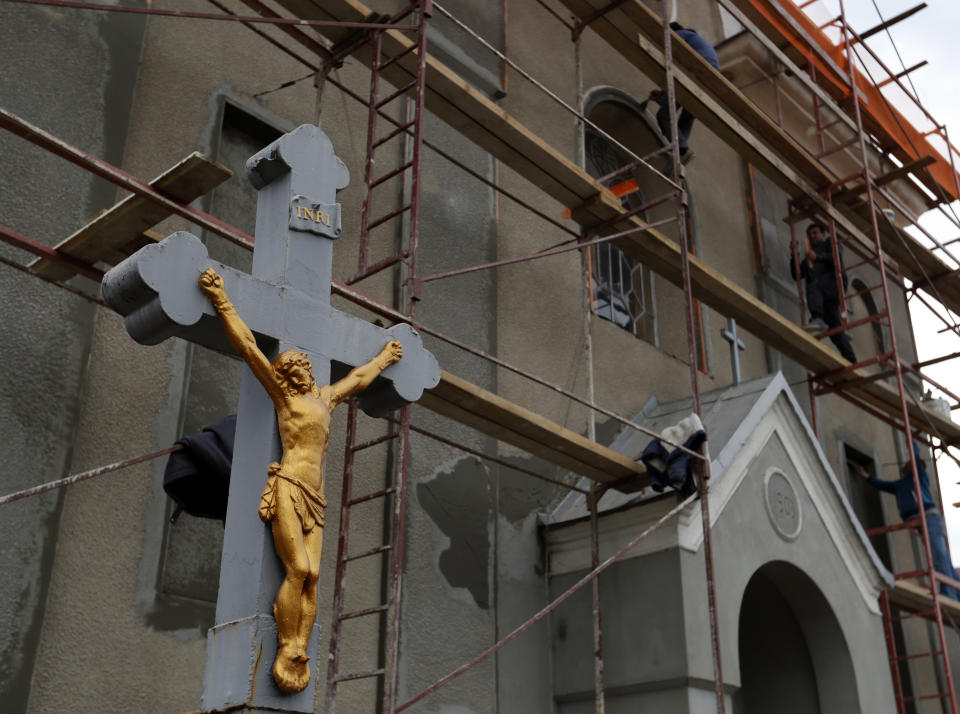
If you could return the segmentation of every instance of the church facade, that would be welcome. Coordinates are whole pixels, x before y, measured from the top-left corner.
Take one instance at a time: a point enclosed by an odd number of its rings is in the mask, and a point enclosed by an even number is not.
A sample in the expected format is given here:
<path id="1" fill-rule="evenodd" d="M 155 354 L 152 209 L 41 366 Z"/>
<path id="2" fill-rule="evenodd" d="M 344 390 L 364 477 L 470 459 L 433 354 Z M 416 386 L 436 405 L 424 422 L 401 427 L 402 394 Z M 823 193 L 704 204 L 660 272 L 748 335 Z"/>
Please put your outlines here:
<path id="1" fill-rule="evenodd" d="M 704 301 L 696 305 L 695 358 L 710 465 L 710 510 L 717 624 L 727 712 L 897 712 L 886 638 L 913 654 L 939 646 L 927 620 L 903 619 L 887 632 L 878 597 L 894 585 L 894 573 L 922 568 L 921 543 L 909 529 L 877 536 L 866 531 L 899 522 L 896 504 L 861 481 L 852 465 L 891 480 L 908 457 L 902 433 L 833 394 L 810 398 L 806 368 Z M 245 160 L 299 124 L 319 123 L 351 174 L 338 196 L 344 228 L 334 247 L 333 278 L 345 283 L 357 275 L 368 121 L 369 70 L 352 54 L 318 87 L 308 64 L 323 62 L 278 27 L 240 22 L 1 3 L 0 8 L 0 107 L 146 181 L 198 151 L 233 173 L 192 205 L 253 236 L 258 194 L 245 175 Z M 0 708 L 14 712 L 166 712 L 199 710 L 219 587 L 223 523 L 175 511 L 163 488 L 163 457 L 0 508 Z M 416 316 L 425 343 L 449 374 L 635 461 L 652 437 L 693 412 L 683 293 L 667 263 L 647 265 L 606 242 L 590 248 L 419 283 Z M 423 404 L 412 408 L 396 699 L 403 703 L 513 631 L 592 570 L 589 478 Z M 0 432 L 6 445 L 0 495 L 161 449 L 236 412 L 242 364 L 230 356 L 174 339 L 148 348 L 129 339 L 119 314 L 1 265 L 4 314 L 0 358 L 8 373 L 0 391 Z M 634 181 L 622 205 L 678 241 L 670 204 L 649 205 L 672 178 L 665 153 L 626 171 L 632 155 L 649 156 L 665 145 L 650 93 L 659 88 L 592 29 L 570 42 L 567 3 L 449 1 L 445 7 L 510 61 L 492 53 L 438 9 L 431 20 L 427 48 L 464 84 L 596 180 L 617 172 Z M 702 515 L 695 499 L 598 577 L 606 712 L 710 712 L 716 710 Z M 420 187 L 419 276 L 429 276 L 550 250 L 577 236 L 577 205 L 565 205 L 543 187 L 560 180 L 545 167 L 540 185 L 436 113 L 426 111 Z M 803 307 L 789 268 L 788 194 L 700 121 L 693 126 L 682 189 L 688 193 L 691 252 L 739 289 L 799 325 Z M 449 714 L 492 712 L 571 714 L 596 711 L 593 586 L 587 584 L 514 640 L 408 710 Z M 53 246 L 122 198 L 115 186 L 6 131 L 0 133 L 0 225 Z M 797 82 L 783 76 L 781 89 L 758 81 L 771 58 L 714 0 L 679 0 L 676 17 L 716 47 L 723 75 L 799 137 L 813 120 Z M 326 472 L 326 533 L 319 597 L 316 711 L 328 711 L 325 687 L 347 424 L 344 407 L 333 416 Z M 674 492 L 607 490 L 597 507 L 599 559 L 615 553 L 679 505 Z M 371 231 L 370 265 L 407 249 L 410 172 L 373 189 L 377 215 L 401 214 Z M 345 620 L 336 645 L 342 674 L 382 668 L 389 633 L 382 617 Z M 849 333 L 859 359 L 886 351 L 894 331 L 903 360 L 918 361 L 905 296 L 891 293 L 892 328 L 864 322 Z M 351 564 L 344 592 L 349 612 L 377 608 L 390 587 L 385 560 L 370 556 Z M 373 499 L 351 508 L 351 553 L 373 550 L 390 539 L 392 502 Z M 387 439 L 356 454 L 354 494 L 374 493 L 391 485 L 400 451 Z M 161 237 L 182 229 L 201 235 L 212 258 L 248 273 L 251 253 L 175 215 L 144 228 Z M 354 289 L 398 310 L 409 301 L 410 277 L 396 266 L 353 284 Z M 383 678 L 339 682 L 335 704 L 340 712 L 379 712 Z M 943 689 L 943 672 L 927 657 L 898 667 L 907 698 Z M 383 176 L 413 158 L 402 135 L 378 149 L 375 173 Z M 878 270 L 868 264 L 848 268 L 853 293 L 878 283 Z M 360 417 L 361 441 L 389 436 L 389 420 Z M 878 303 L 866 292 L 850 300 L 851 321 L 876 313 Z M 195 11 L 191 2 L 137 0 L 131 8 Z M 277 0 L 285 16 L 299 16 L 321 1 Z M 842 150 L 825 160 L 837 175 L 848 174 L 855 160 Z M 401 100 L 384 110 L 395 123 L 410 121 L 410 106 Z M 337 296 L 333 306 L 372 322 L 378 317 Z M 251 15 L 249 4 L 232 0 L 208 12 Z M 899 199 L 920 211 L 916 191 L 894 182 Z M 935 700 L 908 704 L 908 712 L 948 711 Z M 95 281 L 80 276 L 68 285 L 96 296 Z M 401 2 L 369 2 L 378 13 L 393 13 Z M 531 72 L 555 97 L 544 94 L 515 67 Z M 557 105 L 557 97 L 584 115 L 589 127 Z M 24 254 L 4 244 L 3 257 L 24 263 Z M 923 398 L 919 381 L 907 382 L 914 399 Z M 306 28 L 326 47 L 323 28 Z M 952 655 L 960 636 L 947 632 Z"/>

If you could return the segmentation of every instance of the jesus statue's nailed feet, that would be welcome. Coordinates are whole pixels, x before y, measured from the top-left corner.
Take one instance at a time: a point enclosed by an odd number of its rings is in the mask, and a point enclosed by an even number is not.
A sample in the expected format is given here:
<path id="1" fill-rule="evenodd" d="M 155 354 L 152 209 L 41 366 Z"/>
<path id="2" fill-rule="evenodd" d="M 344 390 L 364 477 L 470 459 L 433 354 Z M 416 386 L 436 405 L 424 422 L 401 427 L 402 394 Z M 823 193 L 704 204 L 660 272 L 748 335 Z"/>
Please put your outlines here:
<path id="1" fill-rule="evenodd" d="M 308 662 L 310 658 L 302 653 L 287 651 L 283 647 L 277 655 L 273 667 L 273 675 L 278 687 L 283 691 L 290 693 L 296 693 L 304 690 L 309 682 L 311 676 Z"/>

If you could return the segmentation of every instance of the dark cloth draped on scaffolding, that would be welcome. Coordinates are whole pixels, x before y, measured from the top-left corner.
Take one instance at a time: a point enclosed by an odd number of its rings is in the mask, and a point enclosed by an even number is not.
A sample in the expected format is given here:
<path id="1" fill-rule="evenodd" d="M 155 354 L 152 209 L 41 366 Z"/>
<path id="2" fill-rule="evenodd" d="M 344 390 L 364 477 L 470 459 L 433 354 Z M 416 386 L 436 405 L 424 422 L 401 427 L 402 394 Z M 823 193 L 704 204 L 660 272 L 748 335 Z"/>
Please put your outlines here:
<path id="1" fill-rule="evenodd" d="M 660 492 L 669 487 L 677 491 L 679 498 L 683 499 L 695 492 L 697 488 L 693 474 L 691 456 L 688 451 L 678 448 L 667 448 L 659 438 L 655 438 L 645 448 L 640 458 L 646 469 L 651 481 L 651 486 L 655 491 Z M 706 434 L 700 421 L 696 414 L 692 414 L 677 425 L 663 432 L 662 437 L 674 443 L 681 443 L 684 448 L 690 451 L 699 452 L 706 439 Z"/>
<path id="2" fill-rule="evenodd" d="M 176 442 L 184 447 L 169 457 L 164 474 L 164 490 L 177 505 L 174 519 L 181 510 L 198 517 L 225 519 L 226 514 L 236 422 L 236 415 L 231 415 L 198 433 L 183 438 Z"/>

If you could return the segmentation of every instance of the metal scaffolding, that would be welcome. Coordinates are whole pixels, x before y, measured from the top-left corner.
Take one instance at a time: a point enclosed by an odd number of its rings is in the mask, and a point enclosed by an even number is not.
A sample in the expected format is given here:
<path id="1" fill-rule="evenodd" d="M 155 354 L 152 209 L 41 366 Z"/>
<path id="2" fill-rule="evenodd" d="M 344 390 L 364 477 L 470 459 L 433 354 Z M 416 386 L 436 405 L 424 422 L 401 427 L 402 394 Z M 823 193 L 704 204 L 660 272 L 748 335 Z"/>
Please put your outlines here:
<path id="1" fill-rule="evenodd" d="M 78 9 L 140 13 L 152 16 L 239 22 L 310 69 L 318 87 L 332 86 L 367 107 L 363 202 L 357 270 L 346 282 L 333 281 L 333 293 L 389 321 L 402 322 L 563 396 L 572 401 L 642 433 L 655 434 L 587 398 L 418 322 L 416 311 L 423 283 L 580 250 L 588 293 L 584 305 L 590 378 L 591 251 L 598 245 L 631 238 L 668 224 L 676 226 L 693 410 L 702 417 L 699 380 L 700 305 L 694 296 L 685 171 L 677 139 L 678 95 L 674 46 L 681 41 L 660 18 L 662 47 L 644 50 L 663 65 L 660 79 L 674 139 L 649 156 L 637 156 L 432 0 L 415 0 L 390 18 L 371 13 L 366 22 L 281 17 L 256 0 L 243 0 L 257 15 L 242 16 L 211 0 L 221 14 L 110 6 L 66 0 L 9 0 Z M 592 594 L 595 711 L 604 712 L 604 663 L 599 575 L 626 555 L 639 542 L 697 500 L 701 515 L 716 710 L 726 711 L 709 509 L 710 461 L 700 452 L 687 452 L 695 459 L 697 490 L 610 557 L 600 560 L 598 500 L 609 487 L 636 487 L 638 477 L 630 474 L 585 488 L 524 469 L 411 424 L 411 408 L 404 409 L 385 435 L 360 443 L 356 402 L 351 401 L 348 414 L 326 691 L 326 710 L 333 713 L 340 688 L 350 682 L 377 677 L 383 713 L 402 712 L 497 652 L 589 583 Z M 496 643 L 403 702 L 397 696 L 409 446 L 412 432 L 584 495 L 590 515 L 591 569 L 578 582 Z M 568 111 L 580 125 L 604 135 L 628 155 L 631 163 L 598 180 L 600 186 L 614 185 L 630 172 L 649 170 L 668 187 L 661 197 L 645 198 L 642 206 L 619 210 L 576 231 L 479 174 L 426 140 L 423 121 L 428 84 L 427 27 L 435 10 L 443 14 Z M 840 271 L 836 272 L 844 324 L 816 335 L 818 339 L 871 322 L 884 322 L 889 329 L 890 347 L 885 353 L 824 372 L 810 372 L 810 398 L 818 437 L 817 396 L 832 393 L 859 406 L 873 416 L 904 431 L 918 503 L 922 502 L 912 444 L 918 429 L 938 439 L 944 454 L 950 442 L 911 415 L 910 397 L 904 385 L 904 372 L 913 372 L 960 403 L 960 397 L 920 374 L 921 365 L 907 364 L 899 355 L 891 309 L 889 279 L 902 288 L 902 278 L 886 266 L 880 199 L 910 215 L 871 167 L 875 147 L 862 115 L 862 88 L 857 79 L 866 69 L 858 51 L 870 52 L 861 36 L 848 27 L 840 0 L 840 15 L 831 22 L 841 33 L 848 83 L 846 111 L 818 91 L 810 92 L 819 148 L 818 161 L 839 150 L 855 150 L 861 167 L 857 172 L 817 187 L 822 203 L 809 196 L 790 200 L 790 228 L 804 216 L 821 216 L 830 228 L 836 265 L 840 265 L 840 244 L 877 269 L 880 283 L 856 294 L 878 292 L 885 309 L 862 320 L 848 321 Z M 569 238 L 539 253 L 421 276 L 418 267 L 423 152 L 426 147 Z M 211 215 L 170 198 L 154 187 L 1 109 L 1 127 L 237 245 L 252 250 L 253 238 Z M 897 575 L 897 579 L 920 578 L 929 593 L 929 608 L 909 613 L 935 622 L 939 647 L 927 654 L 942 661 L 944 691 L 905 697 L 897 663 L 918 656 L 897 654 L 894 624 L 903 620 L 886 592 L 880 598 L 899 713 L 911 699 L 940 698 L 957 714 L 957 705 L 937 587 L 946 578 L 934 571 L 926 519 L 921 508 L 917 526 L 926 559 L 925 568 Z M 340 648 L 342 622 L 361 617 L 380 617 L 382 635 L 380 661 L 362 672 L 341 672 Z M 373 608 L 348 609 L 347 571 L 351 562 L 372 557 L 385 557 L 385 602 Z M 387 542 L 362 552 L 350 551 L 351 507 L 377 499 L 392 499 Z M 384 489 L 359 495 L 354 494 L 355 455 L 376 447 L 392 449 L 393 477 Z M 0 240 L 97 281 L 103 273 L 92 265 L 0 226 Z M 376 302 L 352 286 L 385 270 L 401 272 L 403 310 Z M 362 48 L 370 53 L 370 86 L 366 98 L 329 75 L 332 69 Z M 615 0 L 569 22 L 544 1 L 537 2 L 576 38 L 635 0 Z M 866 401 L 855 389 L 867 383 L 894 378 L 897 386 L 897 414 Z M 372 231 L 386 225 L 399 226 L 394 233 L 404 237 L 398 249 L 386 258 L 370 262 Z M 845 235 L 837 213 L 852 213 L 864 208 L 869 224 L 869 245 Z M 402 163 L 377 173 L 376 152 L 390 141 L 403 141 Z M 377 189 L 393 181 L 402 181 L 406 198 L 401 206 L 383 211 Z M 838 121 L 854 131 L 854 137 L 838 148 L 826 146 L 825 132 Z M 309 60 L 260 29 L 272 25 L 320 58 Z M 344 31 L 340 40 L 327 46 L 304 31 L 303 26 Z M 167 453 L 170 449 L 65 479 L 58 486 Z M 384 71 L 404 66 L 411 80 L 386 90 Z M 648 223 L 640 219 L 650 207 L 672 205 L 673 216 Z M 657 171 L 649 161 L 662 153 L 670 155 L 669 173 Z M 954 181 L 956 173 L 946 127 L 938 124 L 936 132 L 946 142 Z M 390 104 L 404 102 L 404 120 L 396 120 L 386 113 Z M 946 244 L 927 233 L 939 252 L 959 265 Z M 901 76 L 881 64 L 888 77 L 871 84 L 901 83 Z M 767 77 L 774 87 L 781 126 L 778 74 Z M 812 87 L 820 81 L 815 62 L 807 64 Z M 935 292 L 941 275 L 925 275 L 926 286 Z M 948 194 L 938 196 L 937 206 L 947 217 Z M 670 18 L 670 1 L 663 0 L 661 18 Z M 820 120 L 824 110 L 835 114 L 833 123 Z M 846 198 L 864 196 L 853 208 Z M 875 366 L 879 371 L 865 375 L 860 369 Z M 948 328 L 957 329 L 949 316 L 943 319 Z M 801 311 L 805 298 L 798 278 Z M 921 298 L 916 282 L 909 293 Z M 793 255 L 799 266 L 796 237 Z"/>

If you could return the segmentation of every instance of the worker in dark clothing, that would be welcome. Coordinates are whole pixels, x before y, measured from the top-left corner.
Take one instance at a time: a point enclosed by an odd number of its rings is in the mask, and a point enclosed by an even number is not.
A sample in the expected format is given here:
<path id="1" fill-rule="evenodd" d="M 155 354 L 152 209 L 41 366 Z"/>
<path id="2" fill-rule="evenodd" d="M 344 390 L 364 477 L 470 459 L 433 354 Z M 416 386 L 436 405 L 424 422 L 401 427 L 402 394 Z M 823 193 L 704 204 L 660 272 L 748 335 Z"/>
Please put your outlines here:
<path id="1" fill-rule="evenodd" d="M 929 538 L 934 568 L 937 572 L 956 580 L 960 579 L 951 561 L 947 544 L 947 535 L 944 521 L 930 493 L 928 474 L 915 443 L 914 454 Z M 901 519 L 905 522 L 918 515 L 913 475 L 908 460 L 901 472 L 901 478 L 895 481 L 886 481 L 869 475 L 861 465 L 855 464 L 855 471 L 871 485 L 881 491 L 894 494 Z M 957 590 L 951 586 L 941 583 L 939 587 L 940 594 L 960 601 Z"/>
<path id="2" fill-rule="evenodd" d="M 694 30 L 684 27 L 676 22 L 670 22 L 670 28 L 677 34 L 695 51 L 715 69 L 719 71 L 719 63 L 717 54 L 712 45 L 703 38 Z M 680 111 L 677 121 L 679 149 L 682 161 L 688 160 L 692 155 L 687 145 L 694 121 L 694 116 L 685 109 L 679 107 Z M 670 141 L 672 134 L 670 124 L 669 108 L 665 92 L 661 90 L 656 90 L 649 96 L 660 104 L 660 108 L 656 116 L 659 127 L 664 136 Z"/>
<path id="3" fill-rule="evenodd" d="M 800 274 L 805 282 L 806 301 L 811 317 L 810 325 L 824 329 L 840 327 L 841 321 L 832 240 L 827 236 L 825 226 L 817 221 L 807 227 L 807 243 L 804 257 L 800 266 Z M 857 361 L 849 338 L 844 331 L 839 331 L 829 336 L 843 357 L 852 363 Z M 842 247 L 838 246 L 842 285 L 845 291 L 847 287 L 848 281 L 843 265 Z M 796 269 L 793 255 L 791 252 L 790 264 L 791 276 L 796 279 Z"/>

